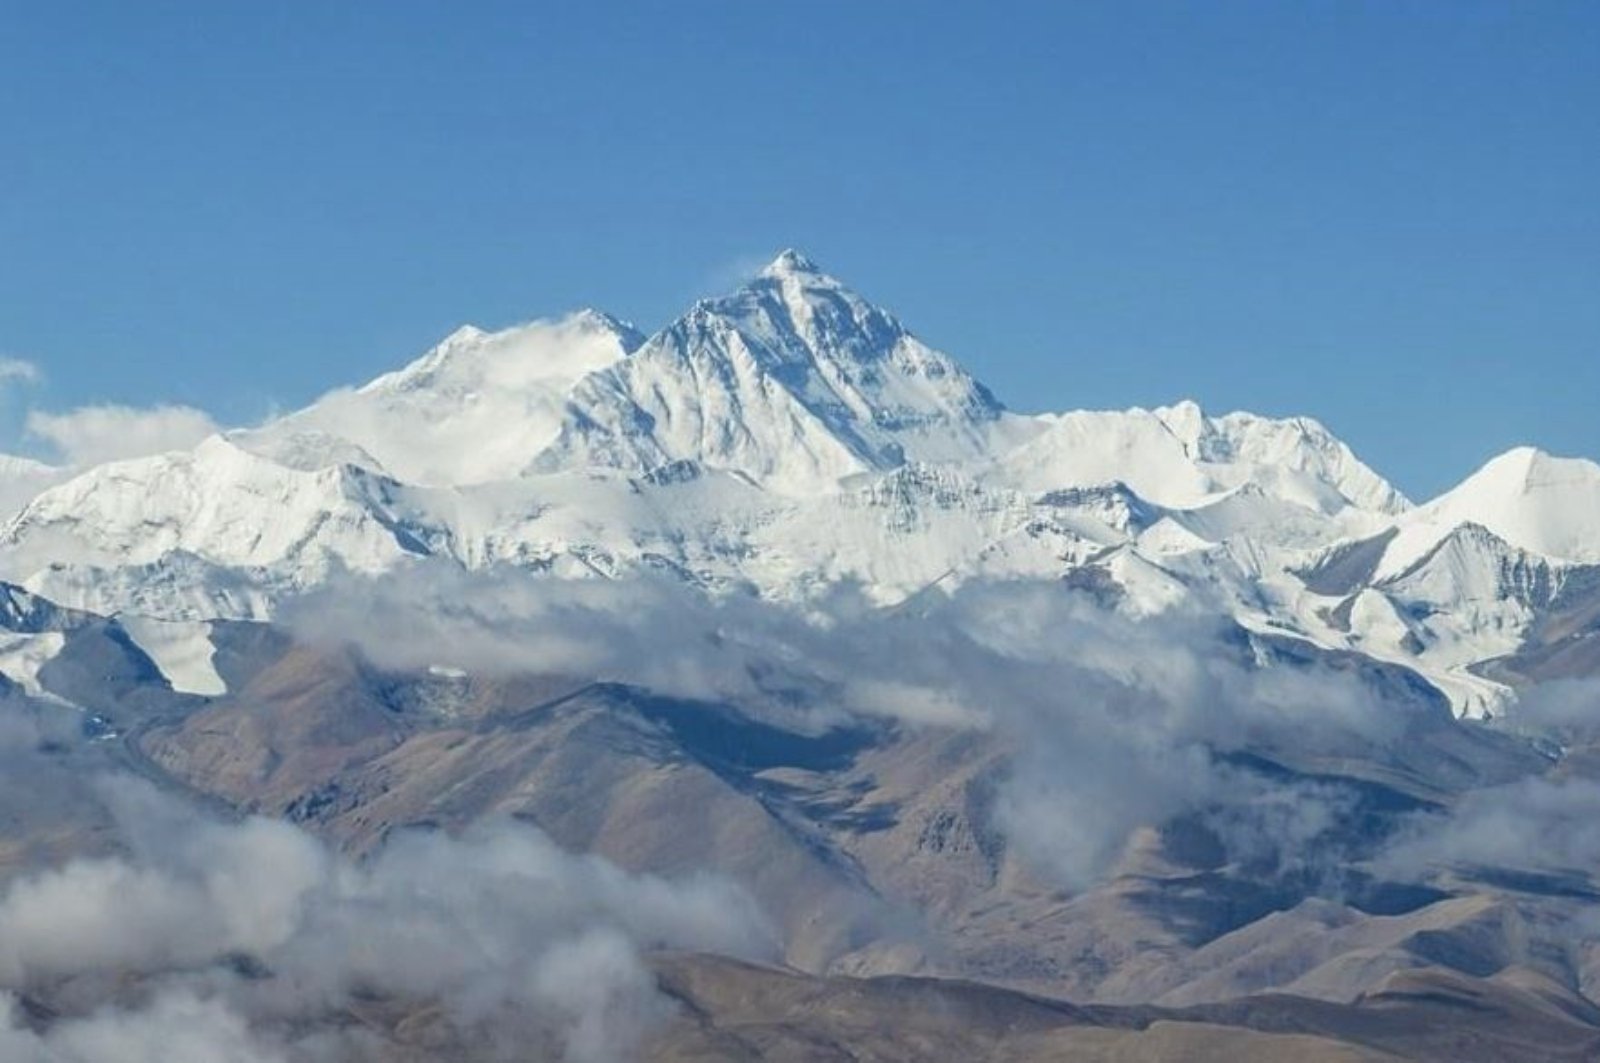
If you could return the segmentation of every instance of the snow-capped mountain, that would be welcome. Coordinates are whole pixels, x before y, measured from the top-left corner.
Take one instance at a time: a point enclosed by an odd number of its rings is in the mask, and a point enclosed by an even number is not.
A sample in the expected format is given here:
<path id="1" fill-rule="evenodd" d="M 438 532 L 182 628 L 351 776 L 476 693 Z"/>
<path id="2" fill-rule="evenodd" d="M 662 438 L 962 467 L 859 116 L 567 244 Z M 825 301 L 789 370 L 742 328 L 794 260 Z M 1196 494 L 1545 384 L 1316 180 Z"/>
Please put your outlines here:
<path id="1" fill-rule="evenodd" d="M 643 340 L 632 327 L 597 311 L 585 310 L 554 321 L 537 321 L 492 333 L 465 325 L 411 364 L 356 389 L 333 391 L 308 407 L 234 439 L 241 446 L 295 468 L 321 468 L 339 464 L 361 464 L 418 485 L 460 485 L 515 478 L 531 458 L 557 438 L 572 387 L 585 376 L 627 357 Z"/>
<path id="2" fill-rule="evenodd" d="M 25 458 L 8 455 L 0 455 L 0 513 L 10 515 L 15 513 L 45 489 L 70 478 L 73 474 L 71 469 L 56 466 Z"/>
<path id="3" fill-rule="evenodd" d="M 1401 513 L 1374 535 L 1344 540 L 1325 548 L 1298 573 L 1309 589 L 1329 599 L 1315 599 L 1312 611 L 1348 635 L 1352 649 L 1421 668 L 1463 711 L 1492 715 L 1509 705 L 1513 691 L 1484 677 L 1484 665 L 1519 651 L 1563 598 L 1565 588 L 1589 586 L 1600 564 L 1600 467 L 1586 460 L 1556 458 L 1526 446 L 1496 457 L 1456 487 L 1424 505 Z"/>
<path id="4" fill-rule="evenodd" d="M 990 393 L 951 359 L 920 342 L 886 312 L 870 304 L 796 252 L 787 251 L 731 297 L 705 301 L 644 344 L 633 356 L 588 376 L 574 388 L 557 441 L 536 463 L 543 470 L 598 466 L 641 472 L 683 460 L 734 471 L 771 490 L 802 495 L 831 487 L 848 475 L 894 468 L 907 460 L 942 461 L 971 458 L 985 452 L 1003 409 Z"/>
<path id="5" fill-rule="evenodd" d="M 1409 500 L 1354 456 L 1353 451 L 1318 422 L 1306 416 L 1277 420 L 1241 412 L 1208 418 L 1195 402 L 1182 402 L 1154 413 L 1183 444 L 1186 454 L 1230 488 L 1253 482 L 1281 497 L 1324 512 L 1336 512 L 1348 506 L 1372 512 L 1398 515 L 1411 507 Z"/>
<path id="6" fill-rule="evenodd" d="M 1344 588 L 1343 597 L 1321 609 L 1321 618 L 1348 635 L 1351 647 L 1381 659 L 1406 663 L 1424 670 L 1458 707 L 1475 715 L 1495 714 L 1509 703 L 1510 691 L 1478 674 L 1479 665 L 1516 651 L 1546 611 L 1555 604 L 1565 582 L 1585 569 L 1518 548 L 1478 523 L 1464 522 L 1450 529 L 1422 555 L 1397 574 L 1371 573 Z M 1370 543 L 1372 560 L 1398 537 L 1392 528 Z"/>
<path id="7" fill-rule="evenodd" d="M 427 553 L 427 520 L 410 496 L 426 489 L 409 489 L 357 465 L 305 469 L 292 467 L 249 452 L 228 438 L 214 435 L 191 450 L 101 465 L 41 494 L 0 533 L 0 546 L 12 567 L 32 573 L 28 585 L 55 600 L 106 614 L 129 610 L 172 619 L 262 615 L 268 608 L 264 598 L 311 586 L 336 570 L 378 573 L 408 555 Z"/>
<path id="8" fill-rule="evenodd" d="M 1557 561 L 1600 563 L 1600 466 L 1588 460 L 1557 458 L 1531 447 L 1519 447 L 1494 458 L 1458 486 L 1398 521 L 1396 534 L 1379 565 L 1379 576 L 1399 573 L 1429 551 L 1452 530 L 1466 524 L 1479 524 L 1510 544 Z"/>
<path id="9" fill-rule="evenodd" d="M 649 338 L 597 310 L 491 332 L 464 327 L 408 366 L 251 429 L 211 438 L 191 450 L 96 466 L 53 486 L 61 470 L 16 466 L 19 497 L 34 496 L 0 533 L 0 574 L 69 607 L 195 625 L 217 618 L 268 617 L 280 602 L 345 571 L 378 575 L 425 556 L 474 569 L 505 564 L 557 578 L 613 578 L 662 571 L 706 591 L 801 603 L 848 581 L 885 606 L 975 579 L 1064 579 L 1134 612 L 1158 612 L 1189 600 L 1226 611 L 1246 627 L 1404 664 L 1426 675 L 1465 712 L 1496 712 L 1511 692 L 1477 673 L 1485 662 L 1517 651 L 1568 582 L 1600 562 L 1600 466 L 1520 448 L 1496 459 L 1453 491 L 1417 508 L 1316 420 L 1206 413 L 1191 401 L 1151 410 L 1013 414 L 961 366 L 798 253 L 787 251 L 736 293 L 701 302 Z M 147 624 L 152 646 L 173 641 Z"/>
<path id="10" fill-rule="evenodd" d="M 1011 429 L 1020 444 L 995 456 L 991 474 L 1020 489 L 1039 490 L 1121 481 L 1151 502 L 1177 509 L 1204 505 L 1245 486 L 1289 504 L 1330 517 L 1362 513 L 1387 518 L 1409 509 L 1407 500 L 1319 424 L 1307 418 L 1275 420 L 1242 413 L 1210 418 L 1192 400 L 1156 410 L 1078 411 L 1030 418 L 1029 430 Z"/>

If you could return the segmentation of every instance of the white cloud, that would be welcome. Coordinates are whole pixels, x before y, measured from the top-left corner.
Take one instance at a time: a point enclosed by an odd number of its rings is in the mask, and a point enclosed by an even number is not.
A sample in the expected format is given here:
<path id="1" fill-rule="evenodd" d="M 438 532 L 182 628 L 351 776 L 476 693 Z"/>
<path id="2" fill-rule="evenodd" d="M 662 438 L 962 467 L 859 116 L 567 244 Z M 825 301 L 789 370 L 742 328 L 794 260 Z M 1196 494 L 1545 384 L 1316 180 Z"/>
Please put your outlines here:
<path id="1" fill-rule="evenodd" d="M 775 258 L 776 251 L 740 253 L 717 263 L 709 270 L 699 289 L 719 292 L 735 289 L 748 283 Z"/>
<path id="2" fill-rule="evenodd" d="M 85 406 L 61 413 L 30 411 L 24 425 L 27 433 L 51 444 L 63 462 L 77 466 L 88 466 L 110 461 L 189 448 L 220 429 L 209 415 L 196 408 L 178 405 L 166 405 L 143 408 L 106 404 Z"/>
<path id="3" fill-rule="evenodd" d="M 24 359 L 0 355 L 0 384 L 7 384 L 12 382 L 29 384 L 38 382 L 43 375 L 35 364 Z"/>
<path id="4" fill-rule="evenodd" d="M 294 825 L 254 816 L 233 823 L 213 820 L 136 780 L 112 780 L 103 791 L 127 851 L 118 856 L 79 859 L 16 879 L 0 896 L 0 1058 L 48 1061 L 238 1060 L 259 1063 L 310 1059 L 297 1033 L 363 994 L 440 1004 L 454 1028 L 556 1038 L 568 1063 L 618 1060 L 671 1011 L 642 958 L 652 948 L 707 950 L 760 960 L 775 955 L 775 933 L 749 896 L 728 880 L 706 875 L 677 879 L 631 874 L 598 857 L 568 853 L 531 825 L 485 821 L 457 837 L 438 832 L 397 832 L 365 862 L 349 859 Z M 150 991 L 150 1002 L 130 1011 L 112 1009 L 65 1017 L 40 1036 L 21 1028 L 8 996 L 111 970 Z M 257 962 L 270 977 L 238 978 L 232 965 L 241 955 Z"/>
<path id="5" fill-rule="evenodd" d="M 106 1008 L 86 1017 L 67 1019 L 41 1035 L 30 1030 L 19 1018 L 20 1009 L 12 996 L 0 996 L 0 1057 L 11 1063 L 209 1063 L 220 1059 L 239 1063 L 286 1063 L 287 1056 L 252 1033 L 244 1019 L 218 1000 L 205 1000 L 180 991 L 162 995 L 140 1011 Z"/>
<path id="6" fill-rule="evenodd" d="M 1600 860 L 1600 782 L 1579 777 L 1544 778 L 1534 777 L 1469 792 L 1447 811 L 1419 814 L 1389 844 L 1380 864 L 1384 870 L 1402 877 L 1423 877 L 1433 869 L 1454 865 L 1589 873 Z"/>
<path id="7" fill-rule="evenodd" d="M 1227 763 L 1232 752 L 1280 749 L 1338 757 L 1377 756 L 1411 726 L 1449 726 L 1442 709 L 1425 699 L 1385 693 L 1379 680 L 1309 660 L 1262 667 L 1213 615 L 1177 613 L 1139 620 L 1104 610 L 1087 597 L 1049 584 L 971 584 L 888 619 L 845 591 L 803 613 L 738 595 L 712 600 L 667 579 L 559 581 L 503 569 L 469 572 L 441 563 L 423 563 L 373 579 L 351 576 L 282 606 L 277 619 L 312 645 L 350 643 L 382 667 L 455 666 L 468 672 L 581 675 L 631 684 L 673 696 L 728 702 L 801 728 L 840 723 L 843 715 L 892 718 L 906 726 L 987 730 L 1016 752 L 997 799 L 997 823 L 1022 858 L 1073 889 L 1091 887 L 1114 863 L 1137 829 L 1196 814 L 1230 851 L 1287 865 L 1322 850 L 1305 839 L 1340 825 L 1350 796 L 1338 788 L 1273 784 Z"/>

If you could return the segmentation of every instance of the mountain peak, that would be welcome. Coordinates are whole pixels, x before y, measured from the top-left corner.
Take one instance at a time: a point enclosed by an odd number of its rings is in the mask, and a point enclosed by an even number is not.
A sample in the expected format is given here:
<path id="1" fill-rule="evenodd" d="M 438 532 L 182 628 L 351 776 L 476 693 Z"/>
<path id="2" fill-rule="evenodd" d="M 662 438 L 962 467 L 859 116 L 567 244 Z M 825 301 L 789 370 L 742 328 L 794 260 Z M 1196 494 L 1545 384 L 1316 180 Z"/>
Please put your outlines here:
<path id="1" fill-rule="evenodd" d="M 1547 489 L 1591 488 L 1600 481 L 1600 466 L 1586 459 L 1558 457 L 1532 446 L 1522 445 L 1506 451 L 1492 458 L 1451 493 L 1467 491 L 1480 495 L 1494 495 L 1510 498 Z"/>
<path id="2" fill-rule="evenodd" d="M 463 324 L 454 330 L 437 344 L 436 349 L 456 348 L 479 342 L 488 334 L 484 329 L 472 324 Z"/>
<path id="3" fill-rule="evenodd" d="M 560 319 L 575 328 L 593 330 L 612 334 L 630 351 L 640 345 L 645 338 L 631 322 L 603 310 L 592 307 L 581 307 Z"/>
<path id="4" fill-rule="evenodd" d="M 790 248 L 781 251 L 758 275 L 764 278 L 781 278 L 797 275 L 821 275 L 821 271 L 814 261 L 796 249 Z"/>
<path id="5" fill-rule="evenodd" d="M 569 390 L 583 377 L 629 356 L 644 340 L 632 326 L 602 311 L 585 308 L 558 318 L 537 320 L 491 332 L 465 325 L 413 362 L 357 388 L 332 391 L 311 406 L 238 436 L 246 448 L 299 469 L 351 463 L 384 470 L 405 482 L 430 486 L 471 484 L 514 478 L 558 433 Z"/>
<path id="6" fill-rule="evenodd" d="M 1209 465 L 1251 467 L 1273 480 L 1279 493 L 1309 507 L 1331 513 L 1349 504 L 1374 512 L 1398 515 L 1411 507 L 1409 500 L 1362 462 L 1346 444 L 1315 419 L 1299 416 L 1279 419 L 1238 412 L 1211 416 L 1193 399 L 1187 399 L 1150 411 L 1181 444 L 1189 459 Z"/>
<path id="7" fill-rule="evenodd" d="M 1398 571 L 1450 531 L 1463 524 L 1479 524 L 1515 547 L 1562 562 L 1600 563 L 1600 465 L 1584 459 L 1556 457 L 1530 446 L 1520 446 L 1492 458 L 1470 477 L 1401 520 L 1399 535 L 1387 550 L 1385 569 Z"/>
<path id="8" fill-rule="evenodd" d="M 650 338 L 639 350 L 576 385 L 561 436 L 536 464 L 539 469 L 600 465 L 643 471 L 680 459 L 739 473 L 761 485 L 790 493 L 831 491 L 845 475 L 892 468 L 907 460 L 945 461 L 972 458 L 988 447 L 990 427 L 1004 412 L 995 398 L 952 359 L 917 340 L 898 321 L 791 249 L 783 252 L 753 280 L 728 295 L 697 302 L 688 313 Z"/>

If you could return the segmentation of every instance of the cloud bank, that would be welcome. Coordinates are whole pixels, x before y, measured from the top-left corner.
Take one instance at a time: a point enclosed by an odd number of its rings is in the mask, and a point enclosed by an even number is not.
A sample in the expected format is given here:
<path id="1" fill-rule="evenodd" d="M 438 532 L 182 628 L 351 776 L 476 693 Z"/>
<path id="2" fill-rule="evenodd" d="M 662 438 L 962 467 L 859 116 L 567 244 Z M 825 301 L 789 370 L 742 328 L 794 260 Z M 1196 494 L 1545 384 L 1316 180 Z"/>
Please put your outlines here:
<path id="1" fill-rule="evenodd" d="M 1283 749 L 1302 757 L 1371 755 L 1438 710 L 1436 705 L 1383 692 L 1369 677 L 1314 661 L 1264 667 L 1249 639 L 1215 616 L 1189 611 L 1135 620 L 1102 607 L 1087 595 L 1043 583 L 974 584 L 887 614 L 847 588 L 803 613 L 746 597 L 711 599 L 668 579 L 558 581 L 509 570 L 475 572 L 424 562 L 381 579 L 342 580 L 285 608 L 280 617 L 298 636 L 316 644 L 350 642 L 381 667 L 416 670 L 439 664 L 473 673 L 545 673 L 617 681 L 672 696 L 730 703 L 785 727 L 814 729 L 865 716 L 904 726 L 973 729 L 1016 751 L 997 806 L 998 823 L 1024 856 L 1072 889 L 1088 888 L 1108 871 L 1135 830 L 1183 815 L 1199 815 L 1224 843 L 1255 858 L 1293 860 L 1319 828 L 1332 829 L 1348 811 L 1352 799 L 1328 786 L 1306 788 L 1285 800 L 1287 782 L 1268 783 L 1230 758 L 1246 750 Z"/>
<path id="2" fill-rule="evenodd" d="M 758 959 L 773 955 L 773 933 L 747 894 L 711 876 L 676 881 L 627 874 L 602 859 L 566 853 L 531 826 L 506 822 L 480 825 L 461 837 L 419 831 L 396 836 L 370 861 L 355 864 L 290 823 L 255 817 L 232 823 L 209 819 L 144 784 L 121 779 L 106 783 L 105 801 L 118 823 L 126 855 L 77 860 L 15 880 L 0 899 L 0 989 L 10 993 L 9 1028 L 0 1033 L 0 1058 L 125 1063 L 129 1060 L 306 1061 L 352 1057 L 371 1034 L 338 1034 L 338 1017 L 360 1000 L 391 999 L 442 1007 L 445 1028 L 468 1043 L 545 1044 L 573 1063 L 619 1059 L 670 1009 L 641 958 L 650 948 L 698 949 Z M 23 1021 L 17 995 L 46 989 L 71 1002 L 74 986 L 91 987 L 109 971 L 136 987 L 131 996 L 33 1031 Z"/>
<path id="3" fill-rule="evenodd" d="M 1402 879 L 1424 879 L 1443 863 L 1589 869 L 1600 863 L 1600 786 L 1581 780 L 1525 778 L 1462 793 L 1452 808 L 1389 818 L 1391 836 L 1373 835 L 1361 787 L 1346 779 L 1280 765 L 1355 762 L 1377 767 L 1433 733 L 1470 736 L 1431 700 L 1387 673 L 1306 654 L 1194 611 L 1131 620 L 1064 586 L 978 583 L 886 613 L 847 589 L 805 613 L 747 598 L 710 599 L 670 580 L 569 582 L 506 571 L 471 573 L 430 561 L 379 579 L 341 579 L 287 607 L 281 618 L 303 640 L 351 643 L 380 668 L 424 670 L 439 664 L 485 674 L 554 673 L 635 684 L 674 696 L 722 701 L 786 726 L 814 730 L 867 718 L 889 728 L 958 730 L 997 743 L 1011 755 L 991 813 L 1013 852 L 1052 882 L 1075 892 L 1112 874 L 1142 829 L 1181 822 L 1214 840 L 1218 863 L 1247 874 L 1340 886 L 1347 864 L 1362 862 Z M 722 878 L 656 879 L 562 851 L 536 829 L 512 822 L 481 823 L 459 837 L 423 831 L 394 835 L 372 859 L 352 862 L 292 824 L 254 817 L 228 823 L 203 816 L 139 784 L 113 783 L 104 796 L 123 855 L 80 859 L 15 880 L 0 898 L 0 991 L 11 993 L 0 1058 L 65 1060 L 216 1059 L 302 1063 L 382 1057 L 383 1035 L 347 1022 L 371 1000 L 428 1002 L 451 1037 L 527 1053 L 532 1045 L 576 1063 L 624 1058 L 670 1011 L 643 959 L 651 948 L 699 949 L 757 958 L 778 955 L 775 933 L 743 890 Z M 1591 691 L 1561 688 L 1532 700 L 1542 718 L 1572 727 Z M 28 1000 L 44 990 L 68 1004 L 60 1020 L 31 1020 Z M 134 990 L 106 991 L 110 971 L 126 972 Z M 25 748 L 25 729 L 0 747 Z"/>

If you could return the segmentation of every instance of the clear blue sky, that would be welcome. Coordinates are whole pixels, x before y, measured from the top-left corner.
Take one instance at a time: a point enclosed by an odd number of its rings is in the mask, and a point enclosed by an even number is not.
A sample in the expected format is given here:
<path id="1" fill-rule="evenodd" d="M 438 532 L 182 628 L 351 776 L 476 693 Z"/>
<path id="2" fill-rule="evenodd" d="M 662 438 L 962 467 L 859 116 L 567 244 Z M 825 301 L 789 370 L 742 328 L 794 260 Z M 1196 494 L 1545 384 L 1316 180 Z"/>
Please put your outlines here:
<path id="1" fill-rule="evenodd" d="M 1304 2 L 955 4 L 867 3 L 93 3 L 0 1 L 0 353 L 37 362 L 46 381 L 6 400 L 13 430 L 22 404 L 190 402 L 239 423 L 402 363 L 463 320 L 491 327 L 594 303 L 649 329 L 781 247 L 794 244 L 967 364 L 1016 409 L 1149 405 L 1191 395 L 1209 407 L 1318 415 L 1406 490 L 1425 497 L 1513 443 L 1600 456 L 1600 2 Z"/>

